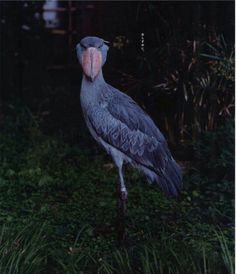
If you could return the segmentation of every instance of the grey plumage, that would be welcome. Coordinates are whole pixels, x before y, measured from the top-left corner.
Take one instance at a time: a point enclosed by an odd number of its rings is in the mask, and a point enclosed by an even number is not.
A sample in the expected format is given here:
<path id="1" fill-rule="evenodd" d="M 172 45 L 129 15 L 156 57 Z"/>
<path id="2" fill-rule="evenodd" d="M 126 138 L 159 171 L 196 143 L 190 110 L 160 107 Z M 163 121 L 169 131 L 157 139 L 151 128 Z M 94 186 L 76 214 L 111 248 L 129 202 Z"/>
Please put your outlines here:
<path id="1" fill-rule="evenodd" d="M 158 183 L 161 188 L 167 196 L 177 196 L 181 189 L 182 185 L 182 177 L 180 168 L 171 155 L 164 137 L 152 120 L 135 102 L 132 98 L 109 85 L 105 82 L 101 70 L 95 80 L 91 81 L 84 76 L 81 89 L 81 103 L 86 123 L 91 133 L 98 143 L 102 145 L 111 156 L 122 174 L 122 167 L 123 161 L 129 162 L 143 173 L 145 174 L 149 181 Z M 103 57 L 106 50 L 101 49 Z M 121 173 L 120 177 L 124 178 Z"/>

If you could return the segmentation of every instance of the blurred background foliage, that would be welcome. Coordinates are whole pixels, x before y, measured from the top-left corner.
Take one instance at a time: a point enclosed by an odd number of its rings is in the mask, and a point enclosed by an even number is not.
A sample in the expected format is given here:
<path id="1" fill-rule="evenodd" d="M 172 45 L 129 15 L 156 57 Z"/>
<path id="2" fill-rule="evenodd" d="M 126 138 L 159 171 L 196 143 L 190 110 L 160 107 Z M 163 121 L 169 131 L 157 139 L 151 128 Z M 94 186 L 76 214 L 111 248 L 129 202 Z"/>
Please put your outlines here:
<path id="1" fill-rule="evenodd" d="M 234 2 L 201 1 L 187 2 L 142 1 L 138 2 L 62 1 L 0 1 L 0 8 L 0 154 L 0 269 L 0 273 L 145 273 L 210 273 L 234 273 L 234 116 Z M 142 177 L 130 168 L 126 167 L 126 177 L 129 193 L 129 209 L 127 218 L 128 240 L 125 247 L 116 247 L 116 195 L 115 191 L 116 171 L 110 159 L 91 138 L 86 128 L 82 117 L 79 100 L 80 83 L 82 74 L 76 59 L 75 46 L 81 38 L 88 35 L 97 35 L 109 41 L 110 50 L 104 70 L 105 80 L 130 95 L 149 113 L 166 137 L 175 157 L 184 169 L 184 190 L 178 200 L 167 200 L 156 186 L 149 186 Z"/>

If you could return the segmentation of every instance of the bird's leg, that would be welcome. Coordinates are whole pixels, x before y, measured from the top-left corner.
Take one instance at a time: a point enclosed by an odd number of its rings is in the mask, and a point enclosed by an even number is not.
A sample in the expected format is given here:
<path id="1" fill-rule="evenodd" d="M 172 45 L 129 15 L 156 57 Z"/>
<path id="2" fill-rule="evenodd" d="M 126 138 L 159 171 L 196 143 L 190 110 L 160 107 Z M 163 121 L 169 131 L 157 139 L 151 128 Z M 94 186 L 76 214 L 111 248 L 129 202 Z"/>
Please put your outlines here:
<path id="1" fill-rule="evenodd" d="M 122 171 L 122 167 L 120 167 L 119 170 L 119 174 L 118 187 L 117 192 L 118 190 L 118 217 L 117 215 L 118 223 L 118 241 L 120 245 L 123 245 L 125 240 L 125 218 L 127 206 L 128 195 L 124 182 Z"/>
<path id="2" fill-rule="evenodd" d="M 119 169 L 119 186 L 120 200 L 127 202 L 128 198 L 128 193 L 126 189 L 126 186 L 125 185 L 122 171 L 122 167 L 120 168 Z"/>

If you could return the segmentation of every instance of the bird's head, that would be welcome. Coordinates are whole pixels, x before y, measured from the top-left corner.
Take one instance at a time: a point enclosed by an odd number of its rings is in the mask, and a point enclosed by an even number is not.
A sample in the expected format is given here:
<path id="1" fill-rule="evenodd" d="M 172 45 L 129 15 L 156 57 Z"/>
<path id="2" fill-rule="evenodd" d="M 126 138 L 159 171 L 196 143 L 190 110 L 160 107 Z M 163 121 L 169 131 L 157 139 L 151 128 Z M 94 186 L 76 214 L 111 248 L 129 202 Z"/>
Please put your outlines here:
<path id="1" fill-rule="evenodd" d="M 82 67 L 84 75 L 90 80 L 93 81 L 99 73 L 101 71 L 102 67 L 106 61 L 108 47 L 103 39 L 96 37 L 85 37 L 76 45 L 77 55 L 78 59 Z"/>

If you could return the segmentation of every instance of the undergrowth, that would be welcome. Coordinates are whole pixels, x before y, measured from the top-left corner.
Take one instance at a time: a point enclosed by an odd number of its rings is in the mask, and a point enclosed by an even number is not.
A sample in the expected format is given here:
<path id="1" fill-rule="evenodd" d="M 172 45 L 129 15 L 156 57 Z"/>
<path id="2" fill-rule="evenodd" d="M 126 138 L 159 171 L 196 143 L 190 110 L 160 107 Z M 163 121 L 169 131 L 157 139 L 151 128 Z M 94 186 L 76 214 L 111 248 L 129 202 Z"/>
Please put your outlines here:
<path id="1" fill-rule="evenodd" d="M 157 186 L 147 184 L 145 179 L 135 171 L 127 166 L 125 172 L 129 196 L 127 223 L 127 242 L 125 247 L 117 247 L 116 222 L 116 179 L 117 173 L 109 157 L 101 151 L 93 148 L 89 149 L 65 142 L 63 138 L 48 136 L 42 133 L 38 121 L 26 108 L 10 105 L 7 110 L 8 115 L 1 130 L 0 141 L 0 226 L 0 273 L 32 273 L 85 273 L 128 273 L 152 274 L 157 273 L 210 273 L 234 273 L 233 255 L 234 209 L 234 181 L 232 169 L 234 165 L 233 147 L 234 149 L 233 120 L 228 120 L 215 131 L 204 134 L 198 142 L 193 144 L 194 161 L 191 167 L 184 175 L 184 189 L 178 200 L 165 198 Z"/>

